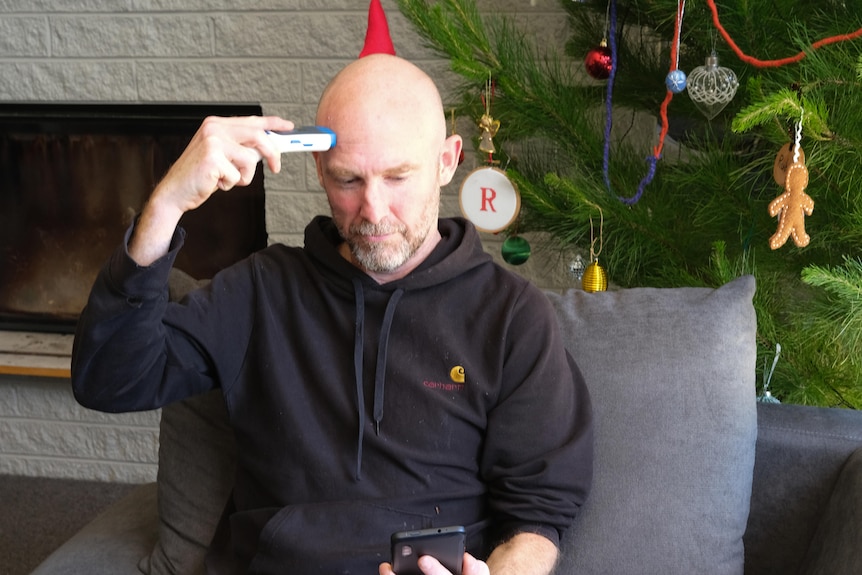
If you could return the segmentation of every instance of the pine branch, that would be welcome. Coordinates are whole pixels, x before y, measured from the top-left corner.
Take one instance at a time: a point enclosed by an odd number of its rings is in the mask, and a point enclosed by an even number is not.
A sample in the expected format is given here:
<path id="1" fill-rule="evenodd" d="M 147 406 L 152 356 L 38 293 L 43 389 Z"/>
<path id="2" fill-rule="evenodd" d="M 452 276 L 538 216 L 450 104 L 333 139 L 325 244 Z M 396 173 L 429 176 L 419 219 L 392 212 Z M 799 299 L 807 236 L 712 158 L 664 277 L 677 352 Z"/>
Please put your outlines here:
<path id="1" fill-rule="evenodd" d="M 474 4 L 450 0 L 442 0 L 432 5 L 424 0 L 397 0 L 400 10 L 422 34 L 427 46 L 439 54 L 451 60 L 453 70 L 475 81 L 487 78 L 489 72 L 498 69 L 500 65 L 492 49 L 479 13 Z"/>
<path id="2" fill-rule="evenodd" d="M 789 122 L 798 121 L 801 117 L 803 121 L 803 131 L 807 137 L 822 140 L 832 139 L 832 132 L 828 126 L 826 109 L 822 101 L 798 96 L 788 89 L 782 89 L 773 93 L 763 96 L 744 109 L 733 118 L 732 129 L 738 133 L 743 133 L 772 122 L 779 118 Z"/>
<path id="3" fill-rule="evenodd" d="M 757 277 L 758 359 L 771 359 L 778 341 L 784 350 L 770 388 L 784 402 L 862 407 L 862 312 L 851 293 L 862 288 L 862 276 L 856 264 L 842 263 L 862 245 L 862 67 L 858 42 L 841 43 L 810 51 L 812 41 L 862 27 L 860 0 L 819 4 L 774 0 L 769 3 L 721 3 L 721 21 L 744 51 L 761 59 L 781 58 L 806 49 L 806 56 L 798 65 L 762 69 L 744 65 L 713 33 L 707 7 L 699 3 L 687 5 L 679 66 L 686 71 L 701 64 L 714 47 L 724 65 L 734 69 L 744 86 L 721 115 L 707 122 L 685 93 L 677 95 L 669 108 L 670 128 L 664 154 L 640 202 L 628 207 L 617 196 L 632 196 L 647 169 L 644 160 L 653 146 L 632 128 L 635 118 L 656 117 L 663 96 L 677 0 L 618 0 L 618 65 L 613 95 L 612 138 L 604 142 L 606 83 L 583 78 L 582 57 L 604 34 L 606 0 L 562 1 L 573 30 L 562 57 L 542 51 L 509 20 L 499 14 L 479 16 L 472 0 L 397 0 L 431 47 L 451 60 L 451 67 L 465 79 L 458 112 L 475 120 L 484 112 L 480 97 L 490 74 L 495 84 L 491 114 L 502 123 L 495 141 L 499 158 L 520 191 L 523 205 L 517 231 L 547 231 L 562 247 L 588 250 L 599 218 L 604 217 L 602 263 L 615 284 L 622 286 L 718 285 L 746 272 Z M 779 148 L 792 139 L 800 116 L 809 181 L 806 191 L 817 203 L 805 226 L 813 238 L 804 250 L 789 244 L 773 252 L 766 242 L 777 226 L 766 207 L 784 188 L 773 176 L 773 164 Z M 609 152 L 609 165 L 603 164 L 605 144 Z"/>
<path id="4" fill-rule="evenodd" d="M 802 280 L 809 285 L 823 288 L 828 294 L 826 301 L 817 304 L 818 312 L 809 323 L 809 332 L 813 337 L 830 345 L 840 347 L 842 351 L 836 361 L 836 366 L 848 361 L 858 366 L 862 361 L 862 260 L 846 258 L 844 267 L 826 268 L 814 265 L 807 267 L 802 273 Z M 836 324 L 841 327 L 837 331 L 833 328 Z"/>

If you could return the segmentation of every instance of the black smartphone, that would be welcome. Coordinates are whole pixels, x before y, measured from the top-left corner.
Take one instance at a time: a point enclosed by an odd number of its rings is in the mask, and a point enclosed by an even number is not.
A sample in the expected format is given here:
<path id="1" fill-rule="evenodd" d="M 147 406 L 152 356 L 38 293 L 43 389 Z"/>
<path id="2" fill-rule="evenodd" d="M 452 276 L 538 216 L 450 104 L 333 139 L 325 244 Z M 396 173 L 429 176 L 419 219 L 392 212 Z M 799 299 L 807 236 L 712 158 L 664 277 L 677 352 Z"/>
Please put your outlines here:
<path id="1" fill-rule="evenodd" d="M 466 532 L 464 526 L 451 526 L 409 531 L 394 532 L 391 537 L 391 554 L 393 570 L 397 575 L 422 575 L 417 563 L 420 556 L 429 555 L 435 558 L 454 575 L 461 575 L 463 559 L 466 547 Z"/>

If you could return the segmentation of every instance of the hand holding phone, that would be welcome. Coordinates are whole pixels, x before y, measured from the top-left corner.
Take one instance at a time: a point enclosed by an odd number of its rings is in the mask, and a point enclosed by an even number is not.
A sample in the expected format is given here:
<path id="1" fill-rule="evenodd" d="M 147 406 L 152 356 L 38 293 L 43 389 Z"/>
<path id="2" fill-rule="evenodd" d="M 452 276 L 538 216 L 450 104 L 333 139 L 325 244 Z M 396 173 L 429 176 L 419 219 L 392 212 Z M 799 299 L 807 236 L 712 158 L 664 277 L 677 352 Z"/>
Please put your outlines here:
<path id="1" fill-rule="evenodd" d="M 436 559 L 454 575 L 461 575 L 464 554 L 466 547 L 466 533 L 463 525 L 446 527 L 397 532 L 391 535 L 391 554 L 393 571 L 398 575 L 423 575 L 417 564 L 419 557 L 430 555 Z"/>

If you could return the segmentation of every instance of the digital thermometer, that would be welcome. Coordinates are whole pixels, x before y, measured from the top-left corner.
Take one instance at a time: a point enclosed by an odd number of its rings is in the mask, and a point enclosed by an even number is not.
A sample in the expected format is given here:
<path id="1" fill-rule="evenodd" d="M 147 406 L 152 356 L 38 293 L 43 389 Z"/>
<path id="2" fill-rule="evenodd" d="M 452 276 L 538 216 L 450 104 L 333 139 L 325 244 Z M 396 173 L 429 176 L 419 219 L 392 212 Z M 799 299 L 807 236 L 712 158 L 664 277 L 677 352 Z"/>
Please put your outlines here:
<path id="1" fill-rule="evenodd" d="M 334 132 L 328 128 L 317 126 L 305 126 L 289 131 L 267 131 L 267 135 L 275 141 L 280 153 L 295 152 L 324 151 L 328 150 L 336 144 L 336 136 Z"/>

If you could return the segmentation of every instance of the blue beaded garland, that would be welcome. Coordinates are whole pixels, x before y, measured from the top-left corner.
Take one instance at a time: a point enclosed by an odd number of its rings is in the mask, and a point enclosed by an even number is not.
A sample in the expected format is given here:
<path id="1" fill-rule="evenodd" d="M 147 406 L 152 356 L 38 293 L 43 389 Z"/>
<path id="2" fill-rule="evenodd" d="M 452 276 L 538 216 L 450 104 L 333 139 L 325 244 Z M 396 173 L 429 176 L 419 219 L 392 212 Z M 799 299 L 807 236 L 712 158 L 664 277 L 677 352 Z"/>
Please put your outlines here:
<path id="1" fill-rule="evenodd" d="M 685 73 L 678 69 L 673 69 L 667 76 L 665 82 L 668 89 L 675 94 L 683 92 L 686 88 L 687 77 Z"/>

